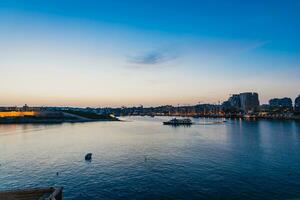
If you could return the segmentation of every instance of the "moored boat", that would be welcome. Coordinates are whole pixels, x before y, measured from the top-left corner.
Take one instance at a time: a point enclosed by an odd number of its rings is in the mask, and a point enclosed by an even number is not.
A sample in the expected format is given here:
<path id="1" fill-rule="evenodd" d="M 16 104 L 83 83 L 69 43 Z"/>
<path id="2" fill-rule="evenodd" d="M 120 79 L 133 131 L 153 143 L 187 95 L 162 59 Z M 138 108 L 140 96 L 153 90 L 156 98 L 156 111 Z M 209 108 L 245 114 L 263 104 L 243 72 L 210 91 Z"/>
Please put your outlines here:
<path id="1" fill-rule="evenodd" d="M 165 125 L 175 125 L 173 126 L 180 125 L 192 125 L 192 121 L 189 119 L 188 118 L 182 119 L 180 119 L 174 118 L 170 120 L 162 123 Z"/>

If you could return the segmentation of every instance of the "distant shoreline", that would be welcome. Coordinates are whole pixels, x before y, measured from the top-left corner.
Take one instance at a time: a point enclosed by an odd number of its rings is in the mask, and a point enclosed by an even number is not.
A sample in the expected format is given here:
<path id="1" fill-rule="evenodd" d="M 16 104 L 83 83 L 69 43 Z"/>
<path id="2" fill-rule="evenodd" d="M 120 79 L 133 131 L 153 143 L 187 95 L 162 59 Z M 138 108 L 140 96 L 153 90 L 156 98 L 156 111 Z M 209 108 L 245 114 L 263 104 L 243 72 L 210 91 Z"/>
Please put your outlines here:
<path id="1" fill-rule="evenodd" d="M 0 125 L 3 124 L 52 124 L 73 123 L 97 122 L 104 122 L 123 121 L 116 117 L 108 116 L 107 115 L 103 116 L 100 115 L 93 119 L 84 117 L 81 115 L 77 115 L 79 113 L 76 113 L 76 116 L 72 111 L 72 115 L 71 113 L 67 113 L 71 115 L 67 115 L 64 113 L 63 117 L 58 118 L 36 117 L 29 116 L 19 117 L 4 117 L 0 118 Z M 251 116 L 247 116 L 249 117 L 241 116 L 226 116 L 204 115 L 191 116 L 177 115 L 142 115 L 127 115 L 119 117 L 132 117 L 136 116 L 147 117 L 178 117 L 201 118 L 218 118 L 231 119 L 254 120 L 266 120 L 287 121 L 300 121 L 300 116 L 284 117 L 273 117 Z"/>
<path id="2" fill-rule="evenodd" d="M 29 120 L 25 119 L 19 120 L 10 119 L 8 120 L 4 119 L 3 121 L 1 118 L 0 122 L 0 126 L 2 124 L 54 124 L 71 123 L 76 123 L 93 122 L 107 122 L 112 121 L 110 122 L 117 121 L 122 121 L 118 119 L 114 120 L 58 120 L 60 119 L 54 120 Z"/>
<path id="3" fill-rule="evenodd" d="M 0 124 L 50 124 L 71 123 L 90 122 L 101 121 L 120 121 L 119 119 L 113 116 L 109 115 L 101 115 L 94 113 L 87 112 L 73 111 L 68 111 L 64 112 L 40 112 L 34 115 L 14 116 L 0 117 Z"/>
<path id="4" fill-rule="evenodd" d="M 244 116 L 224 116 L 206 115 L 186 116 L 186 115 L 149 115 L 123 115 L 119 117 L 123 117 L 137 116 L 160 117 L 178 117 L 195 118 L 218 118 L 231 119 L 235 119 L 252 120 L 263 120 L 261 119 L 268 120 L 272 120 L 287 121 L 289 120 L 300 121 L 300 116 L 284 117 L 271 117 L 253 116 L 246 117 Z"/>

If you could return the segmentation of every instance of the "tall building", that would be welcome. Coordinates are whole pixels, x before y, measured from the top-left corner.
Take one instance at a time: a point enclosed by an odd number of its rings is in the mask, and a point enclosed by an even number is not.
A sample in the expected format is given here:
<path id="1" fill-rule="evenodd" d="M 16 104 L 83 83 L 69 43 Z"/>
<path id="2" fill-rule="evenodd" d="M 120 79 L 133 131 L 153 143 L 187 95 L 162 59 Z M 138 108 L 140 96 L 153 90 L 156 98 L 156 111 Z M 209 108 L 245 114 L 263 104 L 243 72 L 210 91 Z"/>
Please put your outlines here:
<path id="1" fill-rule="evenodd" d="M 22 111 L 29 111 L 29 107 L 26 103 L 22 108 Z"/>
<path id="2" fill-rule="evenodd" d="M 243 112 L 248 112 L 257 108 L 258 108 L 259 104 L 258 94 L 256 93 L 247 92 L 245 93 L 240 93 L 239 96 L 240 96 L 241 110 L 245 111 Z"/>
<path id="3" fill-rule="evenodd" d="M 295 110 L 296 112 L 300 112 L 300 94 L 295 100 Z"/>
<path id="4" fill-rule="evenodd" d="M 272 107 L 278 107 L 287 108 L 291 108 L 293 107 L 291 98 L 290 98 L 284 97 L 286 98 L 274 98 L 270 100 L 269 101 L 269 105 Z"/>
<path id="5" fill-rule="evenodd" d="M 239 108 L 241 107 L 240 96 L 239 94 L 233 94 L 228 100 L 229 102 L 231 107 L 235 108 Z"/>
<path id="6" fill-rule="evenodd" d="M 258 94 L 257 93 L 245 92 L 247 93 L 233 94 L 228 100 L 228 101 L 223 102 L 222 107 L 228 109 L 237 109 L 242 111 L 246 113 L 257 108 L 258 108 L 259 104 Z"/>

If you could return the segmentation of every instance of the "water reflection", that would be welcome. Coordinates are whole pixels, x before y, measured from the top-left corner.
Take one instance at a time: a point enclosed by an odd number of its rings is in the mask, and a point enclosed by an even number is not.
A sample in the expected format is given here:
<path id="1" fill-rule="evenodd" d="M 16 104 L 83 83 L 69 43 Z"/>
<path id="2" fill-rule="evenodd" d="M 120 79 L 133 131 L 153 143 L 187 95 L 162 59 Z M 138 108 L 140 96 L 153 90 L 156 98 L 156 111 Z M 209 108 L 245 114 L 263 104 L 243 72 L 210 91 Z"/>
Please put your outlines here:
<path id="1" fill-rule="evenodd" d="M 275 199 L 296 198 L 300 187 L 300 160 L 298 154 L 299 150 L 300 130 L 299 123 L 294 122 L 229 120 L 225 123 L 214 125 L 193 125 L 189 127 L 177 127 L 163 126 L 162 122 L 169 119 L 161 117 L 133 117 L 125 118 L 127 122 L 101 122 L 74 124 L 48 125 L 0 125 L 0 189 L 57 185 L 62 185 L 65 189 L 65 199 L 78 199 L 95 197 L 105 199 L 199 199 Z M 93 153 L 93 162 L 85 162 L 84 155 L 89 152 Z M 193 119 L 195 123 L 213 122 L 218 119 L 201 119 Z"/>

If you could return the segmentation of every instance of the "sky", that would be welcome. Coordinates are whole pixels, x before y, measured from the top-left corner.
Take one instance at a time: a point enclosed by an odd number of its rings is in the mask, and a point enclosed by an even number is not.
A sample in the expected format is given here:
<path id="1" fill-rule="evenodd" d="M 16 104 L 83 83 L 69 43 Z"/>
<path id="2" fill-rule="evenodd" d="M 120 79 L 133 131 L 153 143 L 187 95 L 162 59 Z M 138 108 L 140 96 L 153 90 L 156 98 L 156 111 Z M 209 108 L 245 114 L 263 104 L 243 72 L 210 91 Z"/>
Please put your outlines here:
<path id="1" fill-rule="evenodd" d="M 201 103 L 217 103 L 226 100 L 230 94 L 245 92 L 259 92 L 260 103 L 267 103 L 270 98 L 287 96 L 293 99 L 300 94 L 300 1 L 258 0 L 247 1 L 227 0 L 194 1 L 190 0 L 154 0 L 150 1 L 132 0 L 23 0 L 0 0 L 0 87 L 0 106 L 19 105 L 28 104 L 34 106 L 76 106 L 80 107 L 133 106 L 141 105 L 152 106 L 169 104 L 176 105 L 185 105 Z"/>

